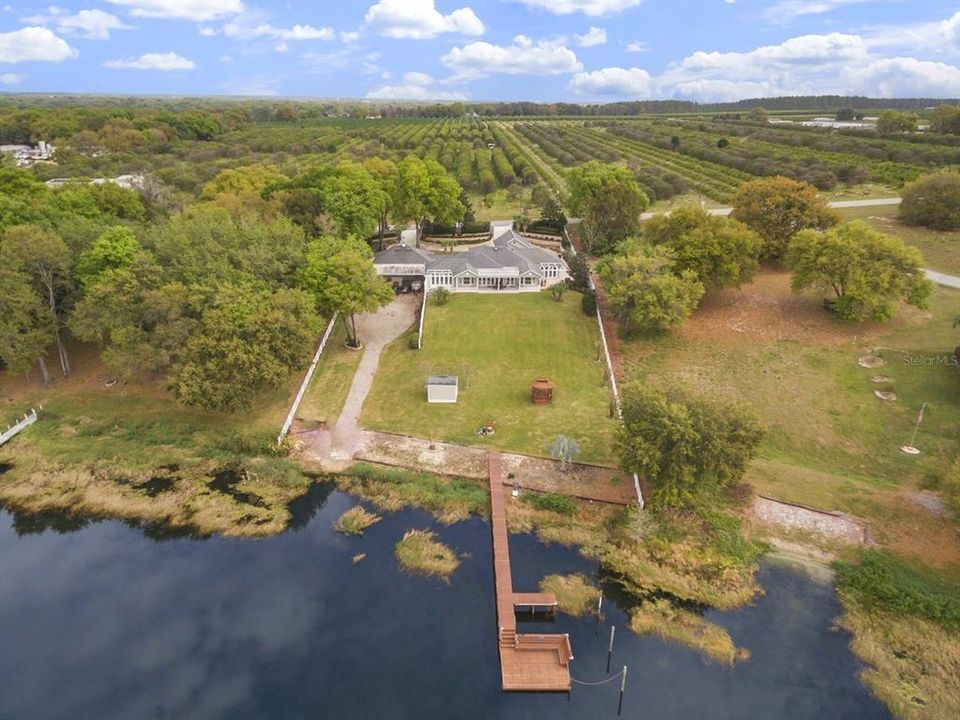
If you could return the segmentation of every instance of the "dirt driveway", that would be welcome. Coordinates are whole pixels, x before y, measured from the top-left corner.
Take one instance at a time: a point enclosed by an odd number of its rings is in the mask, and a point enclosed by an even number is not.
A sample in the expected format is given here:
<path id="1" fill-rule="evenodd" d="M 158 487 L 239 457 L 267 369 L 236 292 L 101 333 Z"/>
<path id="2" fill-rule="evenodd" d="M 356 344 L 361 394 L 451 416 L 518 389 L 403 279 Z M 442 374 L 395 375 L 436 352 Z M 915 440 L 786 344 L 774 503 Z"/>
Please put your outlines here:
<path id="1" fill-rule="evenodd" d="M 360 341 L 364 344 L 363 355 L 358 366 L 343 408 L 332 430 L 330 438 L 329 457 L 335 462 L 348 463 L 360 445 L 362 438 L 358 422 L 364 401 L 372 386 L 382 351 L 386 345 L 400 336 L 417 321 L 420 297 L 416 295 L 400 295 L 391 303 L 375 313 L 357 316 L 357 330 Z"/>

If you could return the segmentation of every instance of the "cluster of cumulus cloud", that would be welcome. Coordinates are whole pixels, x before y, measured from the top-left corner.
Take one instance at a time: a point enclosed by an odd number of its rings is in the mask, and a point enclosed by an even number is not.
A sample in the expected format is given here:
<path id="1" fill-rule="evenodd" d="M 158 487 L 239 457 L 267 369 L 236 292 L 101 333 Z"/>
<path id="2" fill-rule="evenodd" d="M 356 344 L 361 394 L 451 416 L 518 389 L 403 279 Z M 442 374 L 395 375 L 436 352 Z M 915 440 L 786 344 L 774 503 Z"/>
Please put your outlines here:
<path id="1" fill-rule="evenodd" d="M 0 63 L 70 60 L 79 54 L 71 39 L 102 40 L 150 19 L 172 19 L 196 22 L 201 35 L 270 43 L 276 52 L 288 52 L 298 44 L 339 42 L 339 49 L 326 52 L 305 49 L 298 57 L 305 66 L 347 67 L 353 61 L 363 75 L 378 76 L 380 81 L 366 96 L 377 99 L 449 100 L 468 99 L 471 82 L 497 75 L 566 77 L 566 88 L 583 99 L 678 98 L 712 101 L 749 97 L 810 94 L 860 94 L 876 96 L 960 97 L 960 69 L 954 63 L 960 52 L 960 12 L 939 21 L 844 32 L 802 35 L 740 52 L 698 51 L 673 61 L 655 72 L 641 66 L 649 42 L 638 38 L 622 45 L 623 63 L 588 69 L 577 52 L 609 43 L 603 21 L 619 22 L 615 15 L 640 4 L 643 0 L 512 0 L 529 7 L 531 13 L 584 16 L 584 30 L 569 36 L 532 37 L 520 33 L 507 43 L 481 39 L 489 30 L 477 12 L 467 6 L 443 12 L 433 0 L 378 0 L 365 9 L 360 25 L 346 29 L 304 24 L 282 27 L 272 23 L 268 14 L 239 0 L 108 0 L 124 18 L 100 9 L 72 10 L 52 6 L 44 14 L 21 18 L 26 27 L 0 35 Z M 379 52 L 361 53 L 362 40 L 371 36 L 425 42 L 445 35 L 455 40 L 439 56 L 442 78 L 411 71 L 396 79 L 379 64 Z M 804 15 L 825 13 L 856 0 L 780 0 L 757 12 L 760 19 L 771 25 L 784 24 Z M 174 52 L 152 52 L 136 57 L 109 59 L 102 64 L 108 68 L 169 71 L 193 70 L 198 64 Z M 12 85 L 20 75 L 5 72 L 0 80 Z"/>

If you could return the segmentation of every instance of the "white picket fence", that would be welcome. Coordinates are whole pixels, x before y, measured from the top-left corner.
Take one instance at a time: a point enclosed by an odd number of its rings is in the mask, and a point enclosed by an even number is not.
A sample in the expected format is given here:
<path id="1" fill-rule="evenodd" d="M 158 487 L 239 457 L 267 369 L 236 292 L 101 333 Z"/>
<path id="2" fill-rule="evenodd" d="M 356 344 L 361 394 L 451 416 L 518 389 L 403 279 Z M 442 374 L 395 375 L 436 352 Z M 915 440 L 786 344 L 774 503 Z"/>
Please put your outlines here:
<path id="1" fill-rule="evenodd" d="M 618 417 L 622 421 L 621 399 L 609 349 L 605 330 L 598 302 L 596 312 L 596 317 L 601 338 L 612 395 L 614 399 Z M 637 473 L 633 473 L 634 488 L 638 504 L 641 510 L 645 504 Z M 563 233 L 572 254 L 576 256 L 577 252 L 574 247 L 565 228 Z M 588 279 L 592 290 L 596 293 L 596 286 L 591 272 Z"/>
<path id="2" fill-rule="evenodd" d="M 2 445 L 19 433 L 20 431 L 36 422 L 38 418 L 38 410 L 31 408 L 30 412 L 24 415 L 25 416 L 12 426 L 8 425 L 7 430 L 0 433 L 0 445 Z M 42 405 L 39 409 L 42 410 Z"/>
<path id="3" fill-rule="evenodd" d="M 422 297 L 422 303 L 420 313 L 417 343 L 417 350 L 422 349 L 422 341 L 424 328 L 425 314 L 428 299 L 428 295 L 425 290 Z"/>
<path id="4" fill-rule="evenodd" d="M 338 318 L 338 313 L 335 313 L 330 320 L 313 359 L 305 374 L 305 376 L 292 405 L 287 415 L 277 438 L 277 445 L 283 442 L 291 427 L 297 411 L 311 380 L 323 352 Z"/>

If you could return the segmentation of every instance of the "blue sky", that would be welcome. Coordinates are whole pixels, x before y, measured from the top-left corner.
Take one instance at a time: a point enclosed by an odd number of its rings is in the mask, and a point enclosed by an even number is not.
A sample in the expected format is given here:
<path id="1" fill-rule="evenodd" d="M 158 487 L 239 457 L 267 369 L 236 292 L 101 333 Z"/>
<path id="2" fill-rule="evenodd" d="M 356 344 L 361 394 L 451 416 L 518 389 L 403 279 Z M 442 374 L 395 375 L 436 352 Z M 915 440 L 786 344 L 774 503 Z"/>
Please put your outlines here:
<path id="1" fill-rule="evenodd" d="M 0 91 L 247 95 L 424 100 L 516 100 L 592 102 L 661 97 L 711 101 L 792 94 L 860 94 L 884 97 L 960 97 L 960 12 L 956 1 L 918 0 L 871 2 L 864 0 L 695 0 L 666 2 L 655 0 L 349 0 L 62 0 L 58 3 L 0 0 Z"/>

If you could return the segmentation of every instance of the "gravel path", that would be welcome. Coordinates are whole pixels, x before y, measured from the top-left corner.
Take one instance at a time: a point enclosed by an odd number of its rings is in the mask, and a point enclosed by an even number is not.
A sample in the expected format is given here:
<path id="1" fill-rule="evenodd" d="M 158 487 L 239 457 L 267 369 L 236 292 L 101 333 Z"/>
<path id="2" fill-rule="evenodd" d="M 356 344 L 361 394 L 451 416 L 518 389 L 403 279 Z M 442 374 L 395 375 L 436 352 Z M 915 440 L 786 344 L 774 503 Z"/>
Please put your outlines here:
<path id="1" fill-rule="evenodd" d="M 888 198 L 879 198 L 841 201 L 834 201 L 827 203 L 830 208 L 847 208 L 868 207 L 898 205 L 902 202 L 900 197 L 890 197 Z M 726 216 L 732 213 L 733 208 L 729 207 L 707 208 L 708 214 L 719 216 Z M 641 214 L 641 220 L 649 219 L 662 213 L 646 212 Z"/>
<path id="2" fill-rule="evenodd" d="M 372 386 L 382 351 L 386 345 L 400 336 L 416 321 L 420 296 L 402 295 L 376 313 L 357 316 L 357 330 L 360 340 L 364 345 L 363 354 L 355 374 L 344 406 L 333 428 L 330 443 L 330 458 L 336 462 L 348 462 L 361 444 L 362 434 L 358 423 L 363 404 Z"/>

